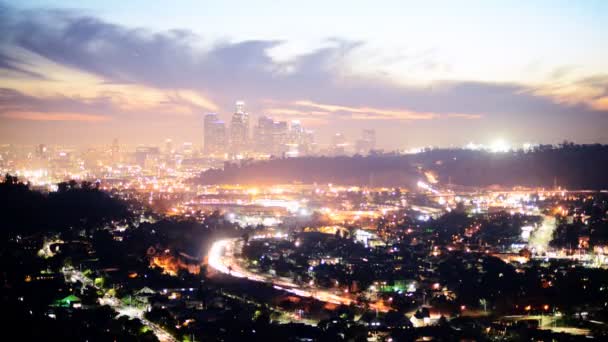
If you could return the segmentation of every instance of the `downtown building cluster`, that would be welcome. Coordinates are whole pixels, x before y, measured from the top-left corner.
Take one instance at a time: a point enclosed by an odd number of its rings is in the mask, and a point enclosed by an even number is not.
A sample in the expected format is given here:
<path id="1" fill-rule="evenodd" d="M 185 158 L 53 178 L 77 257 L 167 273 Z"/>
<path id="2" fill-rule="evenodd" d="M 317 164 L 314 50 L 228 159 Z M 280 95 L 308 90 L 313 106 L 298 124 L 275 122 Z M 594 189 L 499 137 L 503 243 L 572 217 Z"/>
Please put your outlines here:
<path id="1" fill-rule="evenodd" d="M 232 115 L 229 128 L 219 117 L 216 113 L 206 114 L 204 120 L 204 153 L 211 156 L 218 156 L 227 155 L 235 157 L 254 154 L 282 157 L 294 157 L 308 155 L 313 152 L 315 143 L 312 131 L 304 129 L 299 121 L 295 120 L 290 122 L 284 121 L 277 121 L 268 116 L 260 116 L 256 125 L 252 128 L 250 115 L 246 112 L 242 101 L 237 101 L 235 111 Z"/>

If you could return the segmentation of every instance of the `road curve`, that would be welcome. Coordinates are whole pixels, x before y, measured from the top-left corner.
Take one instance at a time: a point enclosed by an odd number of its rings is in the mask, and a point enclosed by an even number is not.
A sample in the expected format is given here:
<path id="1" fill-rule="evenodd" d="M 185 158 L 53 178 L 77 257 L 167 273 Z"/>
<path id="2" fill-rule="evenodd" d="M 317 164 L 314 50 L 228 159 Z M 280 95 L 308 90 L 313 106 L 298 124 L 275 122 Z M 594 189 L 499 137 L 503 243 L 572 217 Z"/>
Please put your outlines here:
<path id="1" fill-rule="evenodd" d="M 231 239 L 222 239 L 214 242 L 208 253 L 208 265 L 217 271 L 235 277 L 248 279 L 252 281 L 261 282 L 271 284 L 277 289 L 286 291 L 302 297 L 311 297 L 320 301 L 336 304 L 340 304 L 349 305 L 356 302 L 352 298 L 347 295 L 340 295 L 332 291 L 309 286 L 303 287 L 285 279 L 280 279 L 267 275 L 256 274 L 239 265 L 237 261 L 234 257 L 235 246 L 239 239 L 233 238 Z M 388 306 L 373 304 L 369 306 L 380 311 L 388 311 Z"/>

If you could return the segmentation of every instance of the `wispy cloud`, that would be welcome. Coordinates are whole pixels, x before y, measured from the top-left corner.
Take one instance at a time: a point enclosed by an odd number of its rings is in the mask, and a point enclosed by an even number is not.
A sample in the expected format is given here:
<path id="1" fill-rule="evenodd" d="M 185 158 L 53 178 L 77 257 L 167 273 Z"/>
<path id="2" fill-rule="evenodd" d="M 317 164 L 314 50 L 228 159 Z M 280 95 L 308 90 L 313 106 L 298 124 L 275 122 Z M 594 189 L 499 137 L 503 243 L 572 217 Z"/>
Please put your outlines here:
<path id="1" fill-rule="evenodd" d="M 110 117 L 92 114 L 74 113 L 48 112 L 37 112 L 25 111 L 21 112 L 17 111 L 12 111 L 0 114 L 4 118 L 15 120 L 38 121 L 68 121 L 87 122 L 91 123 L 109 121 Z"/>
<path id="2" fill-rule="evenodd" d="M 478 114 L 472 114 L 452 113 L 447 113 L 449 114 L 445 114 L 445 117 L 450 118 L 457 118 L 473 120 L 476 119 L 481 119 L 482 117 L 482 115 Z"/>
<path id="3" fill-rule="evenodd" d="M 225 41 L 210 43 L 198 34 L 185 30 L 154 32 L 111 23 L 73 11 L 53 10 L 20 11 L 4 6 L 0 10 L 0 72 L 10 76 L 10 84 L 0 96 L 0 113 L 25 112 L 85 113 L 113 118 L 139 115 L 147 121 L 165 120 L 167 115 L 200 115 L 207 111 L 229 112 L 235 99 L 244 98 L 254 114 L 267 114 L 300 119 L 312 118 L 317 123 L 333 123 L 337 120 L 376 121 L 381 124 L 424 123 L 450 120 L 448 129 L 469 132 L 472 119 L 497 128 L 508 118 L 512 130 L 544 129 L 547 122 L 559 122 L 583 137 L 591 124 L 581 125 L 608 115 L 607 95 L 608 79 L 601 78 L 555 88 L 539 85 L 469 81 L 438 81 L 426 86 L 415 86 L 396 82 L 388 77 L 363 75 L 349 69 L 349 56 L 360 51 L 365 42 L 332 39 L 323 46 L 287 60 L 275 61 L 268 52 L 284 43 L 278 40 Z M 33 82 L 34 77 L 46 77 L 45 68 L 37 64 L 40 59 L 87 76 L 86 82 L 79 77 L 59 83 L 43 79 Z M 22 52 L 37 57 L 36 61 L 16 58 Z M 425 62 L 423 55 L 420 59 L 421 66 L 432 67 L 432 60 Z M 556 70 L 556 76 L 566 76 L 569 70 Z M 257 99 L 272 99 L 273 103 L 266 103 Z"/>
<path id="4" fill-rule="evenodd" d="M 418 112 L 403 110 L 392 110 L 367 107 L 357 107 L 337 105 L 316 103 L 311 101 L 304 100 L 294 101 L 294 105 L 305 107 L 320 109 L 332 113 L 341 112 L 357 114 L 365 114 L 358 117 L 370 117 L 403 120 L 430 120 L 438 117 L 438 114 L 427 112 Z"/>

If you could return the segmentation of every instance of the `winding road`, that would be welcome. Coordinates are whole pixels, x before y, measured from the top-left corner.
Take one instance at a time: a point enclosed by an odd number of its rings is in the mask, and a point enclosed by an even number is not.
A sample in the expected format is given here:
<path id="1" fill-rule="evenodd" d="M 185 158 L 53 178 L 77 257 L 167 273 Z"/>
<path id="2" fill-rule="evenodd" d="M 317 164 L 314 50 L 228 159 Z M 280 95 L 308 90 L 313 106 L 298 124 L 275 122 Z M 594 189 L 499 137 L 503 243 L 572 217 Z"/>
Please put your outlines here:
<path id="1" fill-rule="evenodd" d="M 302 297 L 310 297 L 320 301 L 338 304 L 349 305 L 356 302 L 352 297 L 347 294 L 341 294 L 336 290 L 323 289 L 311 286 L 305 286 L 299 285 L 287 279 L 274 277 L 270 275 L 260 274 L 254 273 L 239 265 L 238 261 L 234 256 L 236 245 L 239 239 L 234 238 L 232 239 L 224 239 L 216 241 L 209 250 L 208 257 L 208 265 L 217 271 L 238 278 L 244 278 L 253 281 L 271 284 L 277 289 L 286 291 Z M 371 309 L 385 312 L 391 309 L 385 305 L 373 303 L 369 305 Z"/>

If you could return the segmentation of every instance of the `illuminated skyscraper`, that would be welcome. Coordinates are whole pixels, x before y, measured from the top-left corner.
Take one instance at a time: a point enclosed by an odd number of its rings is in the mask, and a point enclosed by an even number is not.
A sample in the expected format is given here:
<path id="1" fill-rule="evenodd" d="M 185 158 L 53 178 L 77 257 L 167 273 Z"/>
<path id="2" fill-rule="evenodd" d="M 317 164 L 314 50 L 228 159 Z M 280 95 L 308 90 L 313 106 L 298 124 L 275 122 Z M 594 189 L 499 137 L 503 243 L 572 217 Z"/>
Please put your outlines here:
<path id="1" fill-rule="evenodd" d="M 135 162 L 143 168 L 151 168 L 155 166 L 158 162 L 158 158 L 160 154 L 160 150 L 158 147 L 148 146 L 137 146 L 135 153 Z"/>
<path id="2" fill-rule="evenodd" d="M 345 136 L 341 133 L 336 133 L 333 138 L 333 142 L 332 144 L 333 154 L 337 156 L 344 155 L 346 154 L 346 149 L 347 145 Z"/>
<path id="3" fill-rule="evenodd" d="M 356 152 L 364 155 L 375 149 L 376 139 L 375 129 L 363 129 L 361 139 L 357 140 L 356 145 Z"/>
<path id="4" fill-rule="evenodd" d="M 44 144 L 39 144 L 36 148 L 36 155 L 37 157 L 42 158 L 46 157 L 48 153 L 48 149 L 46 145 Z"/>
<path id="5" fill-rule="evenodd" d="M 166 139 L 165 142 L 165 154 L 167 154 L 168 155 L 173 153 L 174 152 L 172 139 Z"/>
<path id="6" fill-rule="evenodd" d="M 287 121 L 275 121 L 273 131 L 273 154 L 277 156 L 282 156 L 287 150 L 287 145 L 289 142 L 289 129 Z"/>
<path id="7" fill-rule="evenodd" d="M 112 162 L 119 162 L 120 160 L 120 147 L 117 138 L 114 138 L 112 143 L 111 150 L 111 156 Z"/>
<path id="8" fill-rule="evenodd" d="M 237 101 L 235 105 L 236 109 L 235 110 L 236 113 L 241 113 L 241 114 L 245 113 L 244 109 L 245 103 L 242 101 Z"/>
<path id="9" fill-rule="evenodd" d="M 237 154 L 250 150 L 249 141 L 249 131 L 250 127 L 249 120 L 249 116 L 244 110 L 244 102 L 240 101 L 236 101 L 236 110 L 231 119 L 230 136 L 231 142 L 230 140 L 231 152 Z"/>
<path id="10" fill-rule="evenodd" d="M 255 147 L 258 152 L 271 154 L 275 156 L 283 156 L 294 157 L 306 155 L 310 153 L 313 142 L 313 133 L 304 129 L 299 120 L 294 120 L 289 124 L 285 121 L 274 121 L 271 117 L 265 116 L 261 116 L 259 120 L 254 132 Z"/>
<path id="11" fill-rule="evenodd" d="M 181 151 L 184 156 L 189 157 L 193 157 L 194 153 L 194 146 L 192 142 L 185 142 L 182 144 L 182 148 Z"/>
<path id="12" fill-rule="evenodd" d="M 255 128 L 254 138 L 256 147 L 256 151 L 263 153 L 273 153 L 275 141 L 274 137 L 275 129 L 275 123 L 273 119 L 267 116 L 263 116 L 258 119 L 258 124 Z"/>
<path id="13" fill-rule="evenodd" d="M 204 121 L 204 150 L 205 154 L 221 154 L 226 152 L 226 132 L 225 123 L 219 119 L 217 114 L 213 113 L 206 115 Z"/>
<path id="14" fill-rule="evenodd" d="M 291 123 L 289 132 L 287 157 L 288 156 L 294 157 L 299 156 L 304 156 L 310 154 L 312 151 L 312 145 L 314 142 L 313 134 L 312 131 L 306 130 L 304 129 L 299 120 L 292 120 Z"/>

